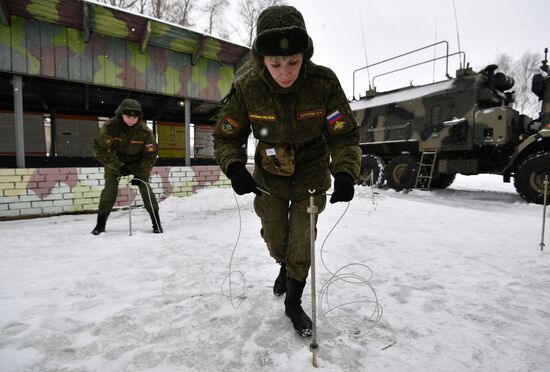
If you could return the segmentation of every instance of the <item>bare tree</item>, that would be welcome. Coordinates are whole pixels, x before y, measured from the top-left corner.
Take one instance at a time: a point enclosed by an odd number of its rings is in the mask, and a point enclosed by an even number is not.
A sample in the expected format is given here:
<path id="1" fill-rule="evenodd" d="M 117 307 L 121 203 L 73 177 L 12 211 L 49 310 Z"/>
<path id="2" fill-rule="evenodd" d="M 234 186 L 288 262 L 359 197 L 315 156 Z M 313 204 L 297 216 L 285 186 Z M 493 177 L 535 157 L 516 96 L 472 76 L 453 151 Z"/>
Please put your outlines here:
<path id="1" fill-rule="evenodd" d="M 169 4 L 168 0 L 151 0 L 151 16 L 152 16 L 158 19 L 166 19 L 166 16 L 169 10 Z"/>
<path id="2" fill-rule="evenodd" d="M 150 0 L 138 0 L 135 2 L 134 9 L 141 14 L 146 14 L 147 10 L 147 5 L 149 1 Z"/>
<path id="3" fill-rule="evenodd" d="M 170 5 L 170 10 L 166 18 L 167 20 L 185 27 L 190 27 L 194 25 L 191 15 L 195 6 L 195 0 L 173 0 Z"/>
<path id="4" fill-rule="evenodd" d="M 503 53 L 497 55 L 495 62 L 498 66 L 500 71 L 513 78 L 515 83 L 512 89 L 515 92 L 514 97 L 515 102 L 511 106 L 521 113 L 532 117 L 536 117 L 540 108 L 540 104 L 536 95 L 531 92 L 531 84 L 533 75 L 539 71 L 539 56 L 535 53 L 526 51 L 518 60 L 514 61 L 510 55 Z"/>
<path id="5" fill-rule="evenodd" d="M 133 7 L 137 1 L 138 0 L 99 0 L 99 1 L 119 8 L 126 9 Z"/>
<path id="6" fill-rule="evenodd" d="M 242 32 L 236 31 L 241 35 L 241 39 L 247 46 L 251 46 L 255 36 L 257 19 L 262 10 L 270 6 L 287 4 L 285 0 L 241 0 L 239 12 L 239 24 L 241 24 Z"/>
<path id="7" fill-rule="evenodd" d="M 225 28 L 225 23 L 220 18 L 226 11 L 229 5 L 229 0 L 208 0 L 204 6 L 202 6 L 202 10 L 207 17 L 207 21 L 208 23 L 204 31 L 206 33 L 213 35 L 215 31 L 222 37 L 227 37 L 228 34 Z"/>
<path id="8" fill-rule="evenodd" d="M 521 113 L 523 113 L 533 117 L 540 111 L 540 104 L 535 94 L 531 92 L 531 84 L 533 75 L 539 72 L 539 55 L 532 52 L 525 52 L 514 64 L 514 73 L 516 96 L 515 108 Z"/>
<path id="9" fill-rule="evenodd" d="M 514 62 L 511 56 L 507 54 L 503 53 L 499 54 L 498 54 L 496 58 L 495 63 L 498 67 L 500 71 L 502 71 L 507 74 L 509 74 L 513 72 L 513 66 Z"/>

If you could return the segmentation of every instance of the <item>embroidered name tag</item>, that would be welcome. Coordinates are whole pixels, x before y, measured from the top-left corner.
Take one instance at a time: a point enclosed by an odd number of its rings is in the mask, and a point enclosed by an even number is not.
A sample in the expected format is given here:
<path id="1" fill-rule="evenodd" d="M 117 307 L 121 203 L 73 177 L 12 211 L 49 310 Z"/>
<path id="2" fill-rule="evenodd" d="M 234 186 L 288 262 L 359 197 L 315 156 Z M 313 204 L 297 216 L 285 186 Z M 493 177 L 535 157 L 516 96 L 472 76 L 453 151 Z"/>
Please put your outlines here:
<path id="1" fill-rule="evenodd" d="M 323 117 L 325 114 L 325 110 L 323 109 L 313 109 L 311 110 L 303 111 L 297 113 L 297 119 L 300 120 L 306 119 L 319 117 Z"/>
<path id="2" fill-rule="evenodd" d="M 248 117 L 249 117 L 249 120 L 254 121 L 254 120 L 258 121 L 262 121 L 275 122 L 276 120 L 276 116 L 272 114 L 262 114 L 250 113 Z"/>

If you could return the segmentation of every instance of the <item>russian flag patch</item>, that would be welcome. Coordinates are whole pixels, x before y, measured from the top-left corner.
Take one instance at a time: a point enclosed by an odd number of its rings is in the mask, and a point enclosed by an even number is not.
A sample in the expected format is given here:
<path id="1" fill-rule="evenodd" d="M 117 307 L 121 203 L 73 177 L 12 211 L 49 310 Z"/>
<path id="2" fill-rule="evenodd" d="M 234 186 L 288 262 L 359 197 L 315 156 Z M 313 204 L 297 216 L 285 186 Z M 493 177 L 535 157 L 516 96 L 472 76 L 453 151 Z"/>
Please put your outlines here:
<path id="1" fill-rule="evenodd" d="M 336 110 L 327 116 L 327 120 L 330 125 L 332 125 L 338 121 L 343 119 L 343 115 L 338 111 L 340 110 Z"/>

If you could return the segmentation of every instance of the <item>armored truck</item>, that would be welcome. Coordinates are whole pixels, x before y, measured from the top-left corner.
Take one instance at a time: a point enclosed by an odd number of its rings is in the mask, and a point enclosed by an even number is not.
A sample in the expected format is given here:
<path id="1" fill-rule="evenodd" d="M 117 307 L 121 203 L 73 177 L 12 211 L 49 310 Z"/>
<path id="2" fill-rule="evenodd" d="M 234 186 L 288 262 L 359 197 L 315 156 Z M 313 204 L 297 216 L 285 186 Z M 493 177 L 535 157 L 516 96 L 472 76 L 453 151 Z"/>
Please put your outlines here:
<path id="1" fill-rule="evenodd" d="M 499 70 L 497 65 L 490 65 L 477 73 L 468 66 L 461 66 L 456 72 L 456 76 L 442 81 L 420 86 L 412 86 L 381 93 L 371 90 L 358 100 L 349 103 L 361 128 L 362 168 L 358 183 L 381 186 L 386 182 L 388 187 L 398 190 L 417 188 L 447 188 L 453 181 L 456 174 L 473 175 L 485 173 L 503 175 L 503 182 L 509 182 L 513 177 L 516 190 L 526 201 L 541 204 L 544 198 L 545 180 L 550 181 L 550 80 L 546 50 L 540 73 L 532 77 L 532 90 L 542 103 L 540 115 L 534 119 L 511 108 L 514 98 L 514 80 Z"/>

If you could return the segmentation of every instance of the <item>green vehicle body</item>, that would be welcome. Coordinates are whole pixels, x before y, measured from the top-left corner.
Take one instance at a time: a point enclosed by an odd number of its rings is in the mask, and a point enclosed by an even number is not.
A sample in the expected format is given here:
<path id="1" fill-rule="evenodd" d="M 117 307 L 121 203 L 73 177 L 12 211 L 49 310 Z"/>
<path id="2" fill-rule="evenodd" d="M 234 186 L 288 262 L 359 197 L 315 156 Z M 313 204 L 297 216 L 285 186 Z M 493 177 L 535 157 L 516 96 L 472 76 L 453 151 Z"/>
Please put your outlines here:
<path id="1" fill-rule="evenodd" d="M 350 103 L 353 112 L 361 126 L 362 169 L 359 183 L 382 185 L 386 180 L 388 186 L 396 189 L 425 188 L 445 188 L 451 184 L 456 174 L 472 175 L 485 173 L 502 175 L 505 183 L 513 178 L 517 192 L 527 201 L 543 204 L 545 176 L 550 182 L 550 81 L 546 57 L 541 67 L 542 73 L 534 75 L 532 89 L 542 102 L 540 116 L 534 119 L 511 108 L 514 96 L 511 90 L 515 82 L 498 69 L 497 65 L 490 65 L 480 72 L 476 72 L 469 68 L 460 68 L 454 78 L 426 85 L 409 87 L 381 93 L 369 91 L 366 96 Z"/>

